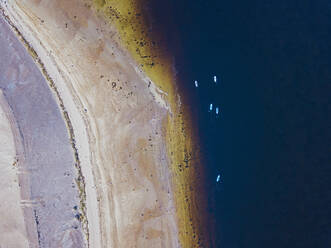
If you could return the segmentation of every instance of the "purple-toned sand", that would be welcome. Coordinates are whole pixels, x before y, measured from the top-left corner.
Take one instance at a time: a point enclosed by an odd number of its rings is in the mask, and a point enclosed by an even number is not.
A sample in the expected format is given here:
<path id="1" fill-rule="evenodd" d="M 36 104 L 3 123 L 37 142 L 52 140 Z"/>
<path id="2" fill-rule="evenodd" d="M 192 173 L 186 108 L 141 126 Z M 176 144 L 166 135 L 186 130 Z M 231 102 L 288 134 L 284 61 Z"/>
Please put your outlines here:
<path id="1" fill-rule="evenodd" d="M 12 129 L 15 137 L 15 142 L 18 159 L 20 188 L 27 232 L 31 247 L 85 247 L 84 236 L 80 221 L 80 206 L 79 191 L 75 181 L 78 173 L 75 167 L 74 151 L 71 145 L 66 124 L 54 95 L 42 74 L 25 48 L 2 17 L 0 17 L 0 86 L 6 102 L 3 107 L 11 118 Z"/>

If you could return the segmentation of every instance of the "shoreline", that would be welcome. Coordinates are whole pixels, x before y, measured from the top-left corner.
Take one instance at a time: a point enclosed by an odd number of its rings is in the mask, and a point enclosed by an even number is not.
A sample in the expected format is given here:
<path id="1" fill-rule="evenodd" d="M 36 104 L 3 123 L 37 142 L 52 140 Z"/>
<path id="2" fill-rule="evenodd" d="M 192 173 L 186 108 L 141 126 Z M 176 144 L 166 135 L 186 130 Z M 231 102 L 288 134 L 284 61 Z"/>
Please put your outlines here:
<path id="1" fill-rule="evenodd" d="M 151 21 L 149 14 L 145 12 L 143 3 L 137 1 L 133 4 L 129 1 L 123 0 L 120 5 L 116 1 L 110 0 L 105 0 L 102 5 L 98 0 L 88 0 L 87 2 L 92 5 L 97 15 L 110 25 L 114 25 L 119 31 L 119 41 L 129 52 L 134 59 L 141 67 L 143 72 L 149 76 L 156 86 L 168 93 L 167 98 L 171 111 L 164 124 L 166 136 L 167 151 L 171 173 L 177 212 L 177 216 L 180 232 L 179 234 L 182 247 L 190 247 L 194 245 L 203 246 L 212 246 L 212 240 L 208 224 L 207 201 L 203 194 L 205 193 L 205 176 L 203 166 L 204 159 L 200 151 L 200 147 L 197 123 L 194 123 L 193 111 L 189 107 L 185 94 L 181 96 L 179 93 L 182 88 L 179 81 L 183 80 L 176 71 L 175 64 L 175 57 L 166 49 L 162 35 L 149 33 L 149 24 L 147 20 Z"/>
<path id="2" fill-rule="evenodd" d="M 68 118 L 67 125 L 74 151 L 78 153 L 82 171 L 86 185 L 86 207 L 89 232 L 88 242 L 91 247 L 102 247 L 106 244 L 119 244 L 126 241 L 122 240 L 120 231 L 123 225 L 118 218 L 123 210 L 119 207 L 124 199 L 130 203 L 130 199 L 122 198 L 122 190 L 128 191 L 129 184 L 118 177 L 117 172 L 103 165 L 107 161 L 111 161 L 115 164 L 123 163 L 118 158 L 104 152 L 99 140 L 106 134 L 106 125 L 113 125 L 108 119 L 108 117 L 126 119 L 131 123 L 132 118 L 142 123 L 133 110 L 139 110 L 145 117 L 155 134 L 141 143 L 142 147 L 151 139 L 152 148 L 135 151 L 140 146 L 141 138 L 132 132 L 130 125 L 125 124 L 124 133 L 117 138 L 120 145 L 124 142 L 133 143 L 127 147 L 133 151 L 119 156 L 124 161 L 132 155 L 134 159 L 126 162 L 128 171 L 119 172 L 136 177 L 138 166 L 145 161 L 155 161 L 144 169 L 143 176 L 149 180 L 134 179 L 139 187 L 145 185 L 147 192 L 150 187 L 156 189 L 155 193 L 147 195 L 141 191 L 132 195 L 132 200 L 139 196 L 147 199 L 152 205 L 148 211 L 154 219 L 154 224 L 142 214 L 138 214 L 142 220 L 136 218 L 131 220 L 137 221 L 143 230 L 159 223 L 165 222 L 173 237 L 166 241 L 163 229 L 143 232 L 144 241 L 142 241 L 140 236 L 129 242 L 145 242 L 150 245 L 160 241 L 173 247 L 179 245 L 183 247 L 206 244 L 203 237 L 207 233 L 200 231 L 206 227 L 200 227 L 202 218 L 199 214 L 198 200 L 199 188 L 203 182 L 196 186 L 193 182 L 201 172 L 201 159 L 193 155 L 196 148 L 193 138 L 193 126 L 189 113 L 184 111 L 177 89 L 175 73 L 172 63 L 168 62 L 168 67 L 161 67 L 154 71 L 143 71 L 137 64 L 136 57 L 125 52 L 115 30 L 92 14 L 87 12 L 87 20 L 77 16 L 68 17 L 66 12 L 67 23 L 73 27 L 74 35 L 63 33 L 64 37 L 76 40 L 76 45 L 87 41 L 91 35 L 104 37 L 96 40 L 97 44 L 89 43 L 99 55 L 98 59 L 89 59 L 79 67 L 88 69 L 90 65 L 100 71 L 108 60 L 102 54 L 106 52 L 118 60 L 119 65 L 127 63 L 132 69 L 127 80 L 115 66 L 113 74 L 119 72 L 118 77 L 122 80 L 108 86 L 103 73 L 98 75 L 98 84 L 102 83 L 106 87 L 116 91 L 112 94 L 123 109 L 129 109 L 129 114 L 122 114 L 121 108 L 113 107 L 113 114 L 102 114 L 106 119 L 98 122 L 96 113 L 101 113 L 96 106 L 96 99 L 88 92 L 95 91 L 96 86 L 79 83 L 84 81 L 82 69 L 74 70 L 74 65 L 81 63 L 69 58 L 70 51 L 61 51 L 66 44 L 58 44 L 46 39 L 47 35 L 55 35 L 60 29 L 58 19 L 51 15 L 50 19 L 34 16 L 32 8 L 21 13 L 21 18 L 15 17 L 17 11 L 22 11 L 16 5 L 16 10 L 6 8 L 18 29 L 26 40 L 28 50 L 39 66 L 45 77 L 55 89 L 58 103 L 61 107 L 64 119 Z M 145 87 L 151 101 L 141 107 L 151 106 L 151 115 L 139 106 L 143 101 L 138 97 L 146 95 Z M 117 98 L 121 88 L 129 92 L 126 98 L 133 97 L 134 101 L 126 103 Z M 160 184 L 149 176 L 148 171 L 162 179 Z M 130 134 L 137 141 L 127 141 L 122 139 Z M 139 80 L 139 90 L 133 82 L 128 85 L 130 79 Z M 141 131 L 147 137 L 150 131 L 139 125 Z M 149 236 L 156 236 L 158 241 L 147 241 Z M 110 141 L 105 140 L 103 144 L 112 149 Z M 61 61 L 61 55 L 67 53 L 68 59 Z M 50 27 L 43 26 L 50 20 L 54 22 Z M 121 186 L 114 187 L 112 182 L 117 180 Z M 111 218 L 116 222 L 115 226 L 110 226 Z M 165 168 L 158 173 L 154 168 Z M 91 30 L 90 26 L 96 27 L 97 32 Z M 113 43 L 103 43 L 102 38 L 108 41 Z M 122 149 L 116 147 L 114 154 Z M 112 39 L 106 38 L 108 31 Z M 139 202 L 139 208 L 146 210 Z M 98 64 L 98 60 L 102 60 L 104 64 Z M 89 20 L 93 20 L 99 24 L 94 24 Z M 85 9 L 79 5 L 77 9 Z M 113 238 L 108 237 L 113 232 Z M 75 135 L 70 134 L 74 129 Z M 40 13 L 46 11 L 41 8 Z M 84 207 L 84 194 L 82 203 Z M 157 159 L 154 154 L 159 154 Z M 111 100 L 108 104 L 114 104 Z"/>

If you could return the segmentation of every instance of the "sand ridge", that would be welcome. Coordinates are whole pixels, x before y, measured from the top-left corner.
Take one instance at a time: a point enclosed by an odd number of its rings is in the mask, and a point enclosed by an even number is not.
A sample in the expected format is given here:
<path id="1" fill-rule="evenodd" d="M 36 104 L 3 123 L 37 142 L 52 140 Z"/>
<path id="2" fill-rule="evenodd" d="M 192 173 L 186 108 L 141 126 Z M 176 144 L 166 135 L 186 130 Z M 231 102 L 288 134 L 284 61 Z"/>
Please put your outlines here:
<path id="1" fill-rule="evenodd" d="M 12 129 L 15 145 L 21 201 L 29 243 L 29 247 L 83 247 L 84 243 L 79 220 L 81 216 L 77 207 L 79 203 L 78 191 L 74 179 L 78 176 L 74 163 L 74 155 L 69 142 L 68 132 L 58 106 L 42 74 L 23 46 L 12 31 L 2 15 L 0 21 L 1 43 L 1 49 L 0 86 L 4 96 L 2 104 L 8 114 Z"/>

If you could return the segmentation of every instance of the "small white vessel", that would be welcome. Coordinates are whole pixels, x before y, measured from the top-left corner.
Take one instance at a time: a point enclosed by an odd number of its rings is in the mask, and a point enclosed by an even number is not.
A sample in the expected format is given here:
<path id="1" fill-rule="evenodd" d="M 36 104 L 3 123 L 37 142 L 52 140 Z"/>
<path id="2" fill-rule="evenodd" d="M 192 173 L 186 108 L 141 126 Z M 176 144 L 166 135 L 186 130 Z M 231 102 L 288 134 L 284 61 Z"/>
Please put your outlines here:
<path id="1" fill-rule="evenodd" d="M 215 75 L 213 78 L 215 83 L 217 83 L 217 77 Z"/>
<path id="2" fill-rule="evenodd" d="M 213 109 L 213 105 L 214 104 L 210 103 L 209 110 L 212 111 Z"/>
<path id="3" fill-rule="evenodd" d="M 221 178 L 219 173 L 216 179 L 216 182 L 220 182 Z"/>
<path id="4" fill-rule="evenodd" d="M 219 107 L 216 107 L 215 110 L 217 116 L 219 113 Z"/>
<path id="5" fill-rule="evenodd" d="M 198 81 L 196 79 L 194 82 L 195 84 L 196 89 L 198 86 Z"/>

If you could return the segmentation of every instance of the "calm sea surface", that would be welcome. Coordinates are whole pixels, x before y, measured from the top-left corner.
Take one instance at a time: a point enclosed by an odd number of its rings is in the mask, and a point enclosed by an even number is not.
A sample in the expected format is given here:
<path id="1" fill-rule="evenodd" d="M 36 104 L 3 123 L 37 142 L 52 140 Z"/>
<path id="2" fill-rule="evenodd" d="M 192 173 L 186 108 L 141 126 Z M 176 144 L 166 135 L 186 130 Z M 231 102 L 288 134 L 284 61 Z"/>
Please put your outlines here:
<path id="1" fill-rule="evenodd" d="M 331 63 L 331 3 L 325 0 L 315 1 L 271 1 L 171 0 L 169 1 L 152 1 L 148 6 L 153 12 L 155 22 L 154 27 L 160 28 L 167 36 L 167 41 L 176 57 L 176 67 L 182 80 L 182 94 L 187 96 L 197 118 L 206 162 L 205 166 L 208 177 L 207 187 L 209 193 L 210 211 L 214 213 L 217 233 L 215 239 L 218 247 L 229 248 L 290 247 L 331 247 L 331 162 L 330 157 Z M 215 74 L 218 80 L 217 85 L 212 81 Z M 215 106 L 219 107 L 219 118 L 215 112 Z M 195 89 L 194 80 L 198 81 L 199 87 Z M 213 103 L 213 111 L 209 112 L 210 103 Z M 220 175 L 220 182 L 216 182 L 217 175 Z"/>

